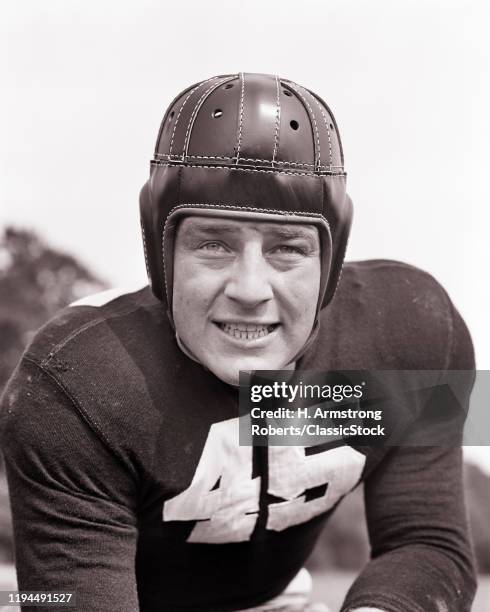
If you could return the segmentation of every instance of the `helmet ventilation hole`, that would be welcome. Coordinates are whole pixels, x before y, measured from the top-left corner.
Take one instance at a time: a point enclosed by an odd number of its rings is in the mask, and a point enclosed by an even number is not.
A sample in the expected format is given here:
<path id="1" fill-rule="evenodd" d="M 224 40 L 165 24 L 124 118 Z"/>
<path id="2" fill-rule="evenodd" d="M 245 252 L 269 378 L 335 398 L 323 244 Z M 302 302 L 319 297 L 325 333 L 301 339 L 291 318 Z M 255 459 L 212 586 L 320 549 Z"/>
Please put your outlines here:
<path id="1" fill-rule="evenodd" d="M 299 126 L 299 123 L 295 120 L 291 120 L 290 123 L 290 127 L 294 130 L 298 130 Z"/>
<path id="2" fill-rule="evenodd" d="M 173 112 L 175 111 L 171 111 L 169 115 L 169 120 L 173 120 L 171 119 L 173 118 L 175 113 Z"/>
<path id="3" fill-rule="evenodd" d="M 330 129 L 334 129 L 334 127 L 332 123 L 328 124 L 330 125 Z"/>
<path id="4" fill-rule="evenodd" d="M 284 95 L 291 97 L 292 95 L 292 93 L 291 92 L 287 90 L 283 90 Z"/>
<path id="5" fill-rule="evenodd" d="M 214 118 L 218 118 L 222 116 L 223 115 L 223 111 L 220 109 L 215 109 L 212 114 L 213 119 Z"/>
<path id="6" fill-rule="evenodd" d="M 224 89 L 230 89 L 235 85 L 232 83 L 227 83 L 224 87 Z"/>

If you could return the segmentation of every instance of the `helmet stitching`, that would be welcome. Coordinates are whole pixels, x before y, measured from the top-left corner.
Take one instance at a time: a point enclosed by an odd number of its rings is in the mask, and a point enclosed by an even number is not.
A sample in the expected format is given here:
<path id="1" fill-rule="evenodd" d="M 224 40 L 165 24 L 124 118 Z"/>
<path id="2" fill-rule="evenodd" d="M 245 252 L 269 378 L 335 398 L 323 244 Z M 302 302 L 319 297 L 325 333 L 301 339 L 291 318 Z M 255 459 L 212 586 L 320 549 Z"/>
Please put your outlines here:
<path id="1" fill-rule="evenodd" d="M 201 82 L 189 92 L 182 104 L 177 115 L 176 119 L 174 123 L 170 144 L 169 153 L 170 156 L 172 154 L 172 150 L 175 134 L 176 128 L 181 114 L 183 109 L 191 95 L 198 89 L 210 81 L 214 80 L 218 77 L 213 77 Z"/>

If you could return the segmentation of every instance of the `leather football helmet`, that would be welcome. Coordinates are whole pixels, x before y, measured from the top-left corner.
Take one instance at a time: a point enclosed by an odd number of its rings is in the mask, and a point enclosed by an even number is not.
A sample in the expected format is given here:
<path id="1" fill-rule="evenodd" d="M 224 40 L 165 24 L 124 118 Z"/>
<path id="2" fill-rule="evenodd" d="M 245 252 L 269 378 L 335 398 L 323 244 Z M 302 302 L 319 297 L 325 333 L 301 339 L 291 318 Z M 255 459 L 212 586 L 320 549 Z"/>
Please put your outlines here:
<path id="1" fill-rule="evenodd" d="M 149 179 L 142 189 L 140 197 L 141 222 L 147 271 L 153 292 L 166 306 L 172 322 L 173 249 L 176 226 L 182 216 L 191 214 L 225 216 L 248 219 L 252 215 L 263 220 L 314 224 L 318 227 L 321 243 L 321 282 L 318 311 L 333 298 L 340 275 L 352 218 L 352 203 L 346 192 L 346 176 L 341 142 L 336 122 L 330 109 L 317 94 L 289 80 L 266 74 L 241 73 L 213 77 L 191 86 L 177 96 L 166 111 L 158 135 Z"/>

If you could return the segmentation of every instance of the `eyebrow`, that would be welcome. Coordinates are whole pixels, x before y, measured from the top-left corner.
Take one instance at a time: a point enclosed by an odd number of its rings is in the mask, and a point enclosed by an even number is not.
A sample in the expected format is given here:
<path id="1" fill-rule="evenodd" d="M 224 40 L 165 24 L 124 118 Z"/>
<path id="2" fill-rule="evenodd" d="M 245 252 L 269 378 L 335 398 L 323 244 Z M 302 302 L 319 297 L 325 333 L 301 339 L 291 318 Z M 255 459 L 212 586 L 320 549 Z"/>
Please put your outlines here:
<path id="1" fill-rule="evenodd" d="M 225 224 L 214 224 L 212 225 L 193 225 L 186 228 L 186 233 L 191 234 L 195 234 L 195 233 L 214 236 L 217 235 L 221 235 L 229 233 L 233 233 L 236 234 L 240 232 L 240 228 L 238 227 Z"/>
<path id="2" fill-rule="evenodd" d="M 309 240 L 313 239 L 317 236 L 316 231 L 309 231 L 306 229 L 299 227 L 284 227 L 280 228 L 271 228 L 270 233 L 277 237 L 281 239 L 296 239 L 296 238 Z"/>
<path id="3" fill-rule="evenodd" d="M 292 226 L 284 227 L 273 226 L 266 223 L 267 227 L 265 229 L 267 234 L 271 234 L 280 239 L 299 239 L 314 240 L 317 236 L 315 228 L 305 228 Z M 240 226 L 227 224 L 219 223 L 210 225 L 206 224 L 200 225 L 194 225 L 187 228 L 185 233 L 192 234 L 197 234 L 207 236 L 221 236 L 227 234 L 239 234 L 241 230 Z"/>

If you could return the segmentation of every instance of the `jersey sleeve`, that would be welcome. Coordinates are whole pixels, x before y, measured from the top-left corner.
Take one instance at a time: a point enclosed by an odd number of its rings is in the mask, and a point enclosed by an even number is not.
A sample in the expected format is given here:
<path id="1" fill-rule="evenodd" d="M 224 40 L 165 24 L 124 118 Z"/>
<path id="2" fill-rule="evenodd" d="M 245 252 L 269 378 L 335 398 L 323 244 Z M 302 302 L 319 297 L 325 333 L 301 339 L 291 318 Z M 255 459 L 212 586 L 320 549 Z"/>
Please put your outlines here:
<path id="1" fill-rule="evenodd" d="M 38 365 L 24 358 L 3 395 L 0 416 L 0 445 L 4 455 L 12 511 L 16 565 L 19 590 L 44 591 L 75 591 L 77 611 L 96 612 L 110 609 L 126 612 L 139 610 L 135 574 L 135 558 L 137 535 L 136 512 L 136 483 L 133 475 L 129 475 L 108 447 L 85 422 L 64 392 Z M 38 605 L 37 610 L 52 609 Z"/>
<path id="2" fill-rule="evenodd" d="M 371 546 L 371 559 L 352 586 L 341 609 L 345 612 L 368 606 L 391 612 L 469 612 L 476 588 L 473 558 L 468 532 L 462 480 L 462 448 L 454 443 L 454 424 L 450 417 L 445 424 L 441 422 L 437 439 L 442 441 L 436 446 L 405 445 L 392 448 L 365 482 L 366 515 Z M 473 348 L 467 328 L 457 311 L 450 305 L 452 322 L 446 370 L 474 370 Z M 474 378 L 471 372 L 469 376 L 462 377 L 464 389 L 459 385 L 458 394 L 460 401 L 468 403 Z M 446 426 L 448 443 L 443 442 Z"/>

